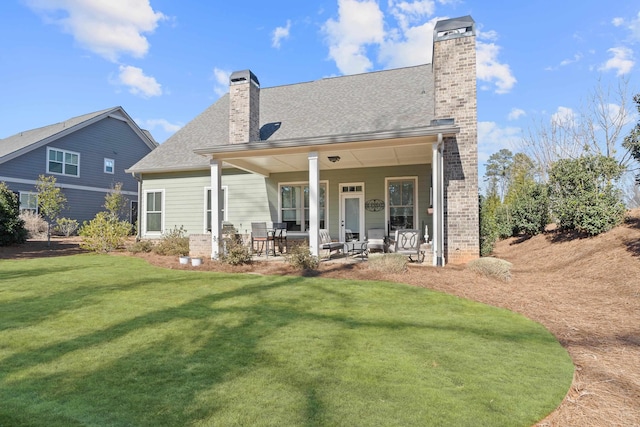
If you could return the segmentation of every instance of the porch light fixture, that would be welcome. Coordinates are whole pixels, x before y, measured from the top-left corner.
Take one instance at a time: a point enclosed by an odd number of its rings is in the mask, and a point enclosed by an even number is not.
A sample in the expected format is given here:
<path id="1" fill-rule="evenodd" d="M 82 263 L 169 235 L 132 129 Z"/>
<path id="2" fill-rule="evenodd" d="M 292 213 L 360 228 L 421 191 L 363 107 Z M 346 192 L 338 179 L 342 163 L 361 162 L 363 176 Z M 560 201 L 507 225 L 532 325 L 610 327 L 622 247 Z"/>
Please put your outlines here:
<path id="1" fill-rule="evenodd" d="M 340 156 L 329 156 L 327 157 L 330 162 L 335 163 L 339 161 L 340 160 Z"/>

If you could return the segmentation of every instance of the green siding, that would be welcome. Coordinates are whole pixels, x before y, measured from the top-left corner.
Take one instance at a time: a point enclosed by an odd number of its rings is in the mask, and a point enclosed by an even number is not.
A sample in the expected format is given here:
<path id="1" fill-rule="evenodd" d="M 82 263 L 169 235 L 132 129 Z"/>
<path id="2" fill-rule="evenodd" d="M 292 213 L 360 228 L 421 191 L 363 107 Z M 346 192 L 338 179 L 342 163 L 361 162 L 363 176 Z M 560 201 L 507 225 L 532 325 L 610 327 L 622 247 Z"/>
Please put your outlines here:
<path id="1" fill-rule="evenodd" d="M 267 178 L 241 171 L 224 169 L 222 179 L 222 185 L 227 187 L 227 221 L 233 224 L 241 233 L 250 232 L 250 223 L 260 221 L 272 222 L 279 220 L 278 203 L 278 183 L 308 182 L 308 172 L 298 172 L 274 174 Z M 337 237 L 338 233 L 340 183 L 364 182 L 365 188 L 365 200 L 376 199 L 386 200 L 385 178 L 417 176 L 418 180 L 418 202 L 417 227 L 424 231 L 424 225 L 428 225 L 431 231 L 432 218 L 426 214 L 430 199 L 431 173 L 431 165 L 412 165 L 406 166 L 375 168 L 362 168 L 347 170 L 321 171 L 319 180 L 328 182 L 328 227 L 331 235 Z M 203 233 L 205 228 L 204 217 L 205 195 L 204 188 L 210 187 L 210 178 L 208 170 L 185 173 L 145 174 L 141 190 L 164 190 L 165 194 L 165 230 L 183 226 L 189 235 Z M 365 230 L 372 228 L 386 228 L 385 210 L 378 212 L 365 211 Z M 141 211 L 144 215 L 144 206 L 140 206 Z"/>
<path id="2" fill-rule="evenodd" d="M 142 191 L 155 190 L 164 190 L 164 230 L 170 230 L 176 227 L 183 227 L 188 234 L 199 234 L 205 232 L 205 188 L 210 187 L 210 172 L 208 170 L 183 173 L 145 174 L 143 178 Z M 242 232 L 246 229 L 250 229 L 250 221 L 271 221 L 269 206 L 266 188 L 266 181 L 263 177 L 241 172 L 223 171 L 222 185 L 228 187 L 227 202 L 227 220 Z M 141 219 L 144 223 L 145 201 L 142 200 L 141 211 L 143 215 Z M 141 237 L 159 237 L 150 235 Z"/>

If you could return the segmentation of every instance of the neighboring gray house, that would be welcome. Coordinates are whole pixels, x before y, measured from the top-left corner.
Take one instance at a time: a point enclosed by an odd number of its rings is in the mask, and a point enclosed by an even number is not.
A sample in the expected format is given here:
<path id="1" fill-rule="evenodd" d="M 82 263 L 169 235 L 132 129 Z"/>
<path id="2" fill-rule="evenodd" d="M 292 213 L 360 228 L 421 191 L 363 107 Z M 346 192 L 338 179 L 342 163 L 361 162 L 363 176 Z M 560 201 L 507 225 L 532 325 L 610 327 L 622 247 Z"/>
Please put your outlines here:
<path id="1" fill-rule="evenodd" d="M 4 139 L 0 139 L 0 181 L 4 181 L 10 189 L 19 194 L 22 209 L 37 211 L 36 182 L 40 175 L 53 175 L 67 199 L 66 208 L 60 215 L 81 222 L 92 219 L 99 211 L 104 210 L 105 195 L 119 182 L 123 184 L 123 193 L 129 200 L 128 218 L 134 223 L 137 217 L 138 182 L 125 170 L 156 148 L 157 144 L 148 132 L 141 130 L 121 106 L 72 118 L 60 123 L 22 132 Z"/>
<path id="2" fill-rule="evenodd" d="M 157 238 L 166 230 L 182 226 L 191 234 L 206 235 L 211 245 L 211 257 L 217 258 L 222 223 L 228 221 L 243 234 L 249 233 L 253 221 L 287 222 L 288 234 L 308 238 L 311 252 L 318 255 L 319 229 L 327 228 L 334 239 L 343 240 L 347 228 L 362 239 L 370 228 L 384 228 L 390 236 L 397 228 L 417 228 L 433 243 L 433 264 L 442 266 L 446 262 L 464 262 L 479 256 L 475 25 L 473 19 L 468 16 L 438 22 L 434 31 L 433 64 L 348 76 L 262 89 L 257 77 L 249 70 L 232 73 L 230 80 L 230 91 L 155 150 L 129 169 L 142 183 L 140 238 Z"/>

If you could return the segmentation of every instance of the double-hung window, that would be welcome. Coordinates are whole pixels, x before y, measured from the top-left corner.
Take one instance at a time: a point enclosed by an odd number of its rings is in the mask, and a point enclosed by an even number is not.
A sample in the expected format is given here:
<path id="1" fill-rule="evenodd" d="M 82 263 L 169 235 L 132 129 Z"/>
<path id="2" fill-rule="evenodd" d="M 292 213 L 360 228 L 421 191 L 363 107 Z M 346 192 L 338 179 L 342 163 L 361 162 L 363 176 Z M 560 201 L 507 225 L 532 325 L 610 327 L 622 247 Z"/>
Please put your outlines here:
<path id="1" fill-rule="evenodd" d="M 115 163 L 114 159 L 104 158 L 104 173 L 113 174 L 114 174 L 115 167 Z"/>
<path id="2" fill-rule="evenodd" d="M 411 229 L 415 228 L 415 222 L 417 215 L 416 209 L 417 209 L 416 197 L 417 181 L 415 178 L 394 178 L 386 180 L 387 184 L 387 194 L 388 202 L 387 214 L 391 230 L 402 229 Z"/>
<path id="3" fill-rule="evenodd" d="M 47 172 L 53 174 L 65 175 L 70 176 L 79 177 L 80 161 L 80 154 L 75 152 L 68 151 L 49 147 L 47 150 Z"/>
<path id="4" fill-rule="evenodd" d="M 38 202 L 37 193 L 33 192 L 21 192 L 19 193 L 20 209 L 21 212 L 29 211 L 34 213 L 38 213 Z"/>
<path id="5" fill-rule="evenodd" d="M 145 192 L 145 229 L 147 233 L 162 233 L 163 229 L 163 200 L 164 192 L 160 190 L 150 190 Z"/>
<path id="6" fill-rule="evenodd" d="M 288 231 L 307 231 L 309 228 L 309 186 L 305 183 L 299 184 L 280 184 L 280 210 L 282 222 L 286 222 Z M 326 228 L 327 225 L 326 220 L 326 183 L 320 183 L 319 192 L 319 216 L 320 228 Z"/>

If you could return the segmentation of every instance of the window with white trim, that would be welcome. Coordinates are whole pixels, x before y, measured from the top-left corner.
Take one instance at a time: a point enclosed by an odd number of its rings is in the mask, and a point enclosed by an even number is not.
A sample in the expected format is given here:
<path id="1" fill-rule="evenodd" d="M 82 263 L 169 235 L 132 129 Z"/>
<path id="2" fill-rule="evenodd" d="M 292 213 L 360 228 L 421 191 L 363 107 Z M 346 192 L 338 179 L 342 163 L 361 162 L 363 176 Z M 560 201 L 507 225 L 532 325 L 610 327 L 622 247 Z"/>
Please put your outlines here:
<path id="1" fill-rule="evenodd" d="M 279 193 L 279 208 L 282 222 L 287 223 L 287 231 L 307 231 L 309 228 L 309 187 L 307 183 L 301 183 L 299 184 L 280 184 Z M 327 222 L 326 183 L 320 183 L 319 190 L 319 220 L 321 229 L 327 227 Z"/>
<path id="2" fill-rule="evenodd" d="M 387 196 L 388 200 L 387 207 L 387 214 L 389 221 L 390 230 L 403 229 L 414 229 L 417 215 L 416 209 L 417 209 L 416 197 L 417 181 L 415 178 L 400 178 L 396 179 L 387 179 Z"/>
<path id="3" fill-rule="evenodd" d="M 163 191 L 152 190 L 150 191 L 145 191 L 145 229 L 147 233 L 163 233 Z"/>
<path id="4" fill-rule="evenodd" d="M 79 177 L 80 159 L 80 155 L 79 153 L 48 147 L 47 150 L 47 172 L 53 174 L 65 175 L 70 176 Z"/>
<path id="5" fill-rule="evenodd" d="M 34 213 L 38 213 L 38 202 L 37 193 L 33 192 L 19 192 L 20 211 L 22 212 L 29 211 Z"/>
<path id="6" fill-rule="evenodd" d="M 104 173 L 113 174 L 114 174 L 115 167 L 115 163 L 114 159 L 104 158 Z"/>
<path id="7" fill-rule="evenodd" d="M 211 232 L 211 215 L 212 211 L 211 194 L 211 188 L 205 188 L 205 207 L 206 229 L 207 232 Z M 221 189 L 222 195 L 222 206 L 221 210 L 222 216 L 222 221 L 227 221 L 227 186 L 223 186 Z"/>

